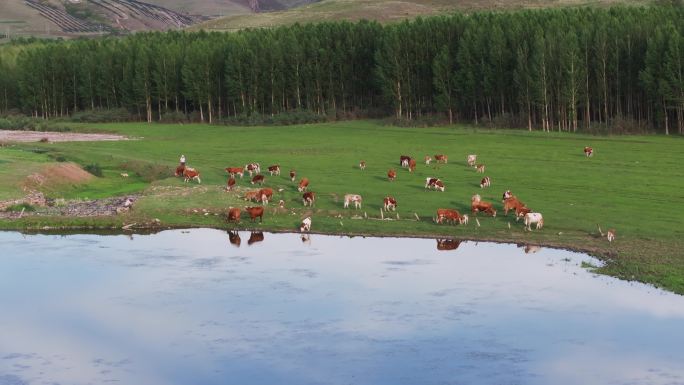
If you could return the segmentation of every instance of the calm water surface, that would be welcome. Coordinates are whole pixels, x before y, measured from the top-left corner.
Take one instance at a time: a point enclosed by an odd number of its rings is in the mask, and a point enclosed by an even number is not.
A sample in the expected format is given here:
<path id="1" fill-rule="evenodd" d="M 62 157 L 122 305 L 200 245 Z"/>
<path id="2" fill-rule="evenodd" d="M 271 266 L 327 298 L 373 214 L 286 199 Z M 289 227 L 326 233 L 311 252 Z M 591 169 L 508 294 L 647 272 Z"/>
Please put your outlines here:
<path id="1" fill-rule="evenodd" d="M 582 254 L 546 249 L 531 254 L 513 245 L 463 243 L 455 250 L 439 251 L 435 240 L 411 239 L 348 238 L 312 235 L 308 244 L 295 234 L 266 234 L 263 241 L 242 231 L 240 247 L 230 243 L 227 232 L 200 229 L 187 231 L 168 231 L 148 236 L 27 236 L 16 233 L 0 233 L 0 385 L 47 384 L 79 385 L 84 384 L 324 384 L 415 385 L 432 384 L 684 384 L 684 297 L 644 286 L 595 275 L 580 267 L 582 261 L 598 264 L 596 260 Z"/>

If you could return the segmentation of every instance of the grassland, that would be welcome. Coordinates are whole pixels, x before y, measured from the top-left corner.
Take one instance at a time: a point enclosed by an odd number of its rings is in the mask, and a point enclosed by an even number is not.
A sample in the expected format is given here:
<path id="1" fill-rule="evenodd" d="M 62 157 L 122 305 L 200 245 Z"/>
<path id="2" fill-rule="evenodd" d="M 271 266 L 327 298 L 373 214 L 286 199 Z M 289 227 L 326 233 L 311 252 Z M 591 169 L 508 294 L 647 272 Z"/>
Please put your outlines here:
<path id="1" fill-rule="evenodd" d="M 493 0 L 464 0 L 460 1 L 442 0 L 323 0 L 311 4 L 281 11 L 252 14 L 233 15 L 208 21 L 188 28 L 192 30 L 201 30 L 228 31 L 249 28 L 267 28 L 298 23 L 306 23 L 343 20 L 349 21 L 368 20 L 374 20 L 384 23 L 458 11 L 468 12 L 488 10 L 505 10 L 581 6 L 640 5 L 651 4 L 651 0 L 635 0 L 631 1 L 619 0 L 509 0 L 505 1 Z"/>
<path id="2" fill-rule="evenodd" d="M 599 272 L 651 283 L 684 294 L 684 231 L 681 226 L 684 203 L 684 140 L 679 137 L 647 136 L 602 137 L 507 130 L 490 131 L 469 127 L 399 128 L 366 121 L 327 124 L 280 127 L 234 127 L 178 125 L 109 124 L 74 127 L 125 134 L 138 140 L 107 142 L 39 143 L 0 148 L 0 197 L 7 199 L 21 194 L 21 178 L 60 159 L 83 165 L 98 163 L 104 170 L 104 177 L 65 186 L 45 186 L 47 195 L 57 198 L 94 198 L 133 193 L 142 194 L 131 213 L 114 217 L 89 219 L 32 217 L 0 221 L 0 229 L 39 229 L 45 226 L 80 226 L 119 227 L 130 223 L 144 224 L 158 217 L 163 227 L 204 226 L 232 228 L 221 215 L 229 206 L 240 207 L 249 205 L 241 198 L 244 191 L 254 188 L 246 178 L 239 181 L 235 192 L 225 192 L 225 168 L 258 161 L 264 167 L 279 163 L 283 171 L 280 177 L 266 175 L 266 186 L 284 190 L 274 197 L 285 201 L 286 210 L 278 210 L 272 203 L 262 224 L 244 221 L 236 227 L 281 231 L 295 230 L 302 217 L 312 215 L 314 232 L 352 234 L 446 237 L 530 243 L 584 250 L 609 261 Z M 471 194 L 478 193 L 501 209 L 501 193 L 508 188 L 533 209 L 544 214 L 546 224 L 542 231 L 525 232 L 521 223 L 500 214 L 495 218 L 479 216 L 480 228 L 473 221 L 467 226 L 437 225 L 432 220 L 437 208 L 454 208 L 468 213 Z M 448 165 L 420 165 L 414 174 L 398 167 L 399 154 L 406 154 L 419 158 L 440 153 L 450 156 Z M 303 208 L 300 195 L 286 173 L 295 168 L 299 177 L 308 177 L 318 198 L 313 209 Z M 202 185 L 190 184 L 169 176 L 181 153 L 188 157 L 188 163 L 201 171 Z M 465 164 L 465 156 L 475 152 L 492 180 L 492 188 L 481 190 L 478 184 L 482 176 Z M 390 194 L 398 200 L 399 220 L 378 220 L 383 197 Z M 364 198 L 363 210 L 343 210 L 341 198 L 345 193 L 360 193 Z M 446 192 L 424 191 L 424 181 L 427 176 L 440 177 L 446 184 Z M 596 225 L 617 230 L 618 240 L 612 244 L 599 236 Z M 398 169 L 397 181 L 389 182 L 385 175 L 390 168 Z M 587 145 L 595 148 L 595 157 L 585 158 L 581 149 Z M 360 159 L 368 163 L 365 171 L 357 169 Z M 120 177 L 125 170 L 131 177 Z"/>

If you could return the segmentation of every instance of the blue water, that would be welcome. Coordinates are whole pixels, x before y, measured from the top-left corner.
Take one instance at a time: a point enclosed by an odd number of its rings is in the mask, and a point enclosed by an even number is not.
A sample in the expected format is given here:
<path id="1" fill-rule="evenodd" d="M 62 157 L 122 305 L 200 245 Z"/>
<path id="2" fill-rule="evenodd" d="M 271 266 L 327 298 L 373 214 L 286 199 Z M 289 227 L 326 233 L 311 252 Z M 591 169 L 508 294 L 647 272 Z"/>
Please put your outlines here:
<path id="1" fill-rule="evenodd" d="M 436 240 L 316 236 L 304 243 L 297 234 L 265 234 L 264 241 L 247 245 L 250 234 L 242 231 L 240 247 L 230 244 L 227 232 L 199 229 L 128 237 L 85 235 L 58 236 L 0 233 L 0 385 L 41 384 L 295 384 L 497 384 L 684 384 L 684 298 L 646 286 L 598 276 L 580 267 L 581 262 L 600 263 L 587 255 L 549 249 L 527 254 L 515 245 L 466 242 L 455 250 L 437 251 Z"/>

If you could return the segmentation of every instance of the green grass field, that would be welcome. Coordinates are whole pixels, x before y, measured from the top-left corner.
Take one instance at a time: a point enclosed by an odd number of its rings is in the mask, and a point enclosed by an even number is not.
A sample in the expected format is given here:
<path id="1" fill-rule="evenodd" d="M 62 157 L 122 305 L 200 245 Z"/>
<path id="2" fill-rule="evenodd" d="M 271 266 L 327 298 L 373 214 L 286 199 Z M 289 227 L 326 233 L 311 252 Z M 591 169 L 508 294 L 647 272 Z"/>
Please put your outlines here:
<path id="1" fill-rule="evenodd" d="M 47 192 L 51 197 L 94 198 L 138 192 L 144 194 L 131 213 L 113 218 L 89 219 L 29 217 L 18 221 L 0 221 L 1 228 L 40 228 L 44 226 L 114 226 L 160 219 L 163 225 L 230 227 L 221 216 L 203 214 L 224 212 L 228 206 L 248 206 L 240 195 L 253 187 L 246 178 L 238 181 L 237 192 L 225 193 L 226 167 L 259 162 L 264 170 L 271 164 L 281 164 L 282 176 L 267 177 L 265 186 L 284 189 L 273 198 L 285 200 L 287 210 L 277 210 L 272 203 L 262 225 L 243 220 L 239 227 L 294 231 L 303 216 L 313 215 L 313 231 L 328 233 L 428 236 L 535 243 L 584 250 L 603 257 L 610 263 L 600 271 L 624 278 L 642 280 L 684 294 L 684 264 L 682 218 L 684 211 L 684 140 L 679 137 L 647 136 L 602 137 L 507 130 L 492 131 L 467 127 L 399 128 L 363 121 L 281 127 L 235 127 L 184 125 L 108 124 L 80 127 L 126 134 L 139 140 L 112 142 L 33 144 L 0 149 L 0 174 L 6 182 L 0 186 L 0 197 L 8 198 L 19 193 L 19 176 L 33 171 L 36 164 L 58 157 L 83 165 L 99 163 L 106 175 L 85 183 L 53 188 Z M 508 188 L 529 206 L 544 215 L 546 225 L 542 231 L 524 232 L 522 224 L 500 212 L 496 218 L 480 216 L 480 228 L 473 219 L 468 226 L 437 225 L 432 220 L 437 208 L 454 208 L 468 213 L 471 195 L 478 193 L 501 210 L 501 194 Z M 188 156 L 188 163 L 202 173 L 202 185 L 184 183 L 181 179 L 166 177 L 177 164 L 180 153 Z M 298 177 L 308 177 L 317 199 L 314 209 L 302 208 L 301 195 L 286 174 L 296 168 Z M 486 165 L 486 175 L 492 178 L 492 188 L 481 190 L 478 184 L 482 176 L 466 165 L 466 154 L 478 154 L 478 162 Z M 401 220 L 377 221 L 385 195 L 396 197 Z M 356 192 L 364 197 L 363 210 L 342 209 L 342 195 Z M 415 174 L 399 167 L 398 157 L 404 153 L 420 160 Z M 446 183 L 446 192 L 424 190 L 425 177 L 439 177 Z M 427 166 L 421 161 L 425 155 L 448 154 L 449 164 Z M 617 229 L 617 241 L 611 244 L 598 235 L 597 227 Z M 595 148 L 595 157 L 585 159 L 582 150 L 585 145 Z M 391 167 L 399 172 L 396 181 L 390 183 L 385 175 Z M 360 159 L 368 163 L 363 172 L 358 167 Z M 369 219 L 353 219 L 366 213 Z M 129 179 L 118 175 L 128 171 Z"/>

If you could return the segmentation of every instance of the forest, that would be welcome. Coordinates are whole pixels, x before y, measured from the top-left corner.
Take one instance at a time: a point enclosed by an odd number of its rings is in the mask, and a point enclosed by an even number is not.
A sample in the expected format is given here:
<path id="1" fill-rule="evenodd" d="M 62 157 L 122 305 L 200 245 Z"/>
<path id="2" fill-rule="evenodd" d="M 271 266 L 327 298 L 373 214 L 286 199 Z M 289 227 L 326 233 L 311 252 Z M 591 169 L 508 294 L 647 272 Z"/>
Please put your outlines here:
<path id="1" fill-rule="evenodd" d="M 594 127 L 617 130 L 632 126 L 665 134 L 684 132 L 684 8 L 656 6 L 650 7 L 575 8 L 497 12 L 458 13 L 384 25 L 374 22 L 329 22 L 225 33 L 187 32 L 139 33 L 131 36 L 63 41 L 16 41 L 0 47 L 0 115 L 23 114 L 46 119 L 63 118 L 85 110 L 125 110 L 132 118 L 152 122 L 180 116 L 197 122 L 220 123 L 232 117 L 302 112 L 341 119 L 353 117 L 389 117 L 406 122 L 435 117 L 451 123 L 469 123 L 552 131 L 582 131 Z"/>

